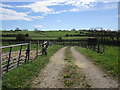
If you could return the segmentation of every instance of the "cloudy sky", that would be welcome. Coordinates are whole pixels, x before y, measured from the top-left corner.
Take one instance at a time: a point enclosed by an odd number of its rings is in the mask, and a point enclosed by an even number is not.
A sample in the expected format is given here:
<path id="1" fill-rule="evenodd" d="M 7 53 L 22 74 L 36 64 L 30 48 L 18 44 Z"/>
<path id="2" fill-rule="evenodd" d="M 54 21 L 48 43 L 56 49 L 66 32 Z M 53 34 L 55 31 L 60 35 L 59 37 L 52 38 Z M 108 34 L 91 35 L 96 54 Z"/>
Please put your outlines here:
<path id="1" fill-rule="evenodd" d="M 54 29 L 55 30 L 64 29 L 68 29 L 70 30 L 74 28 L 77 29 L 83 29 L 83 28 L 87 29 L 91 28 L 102 27 L 106 29 L 109 29 L 114 30 L 118 29 L 118 1 L 120 0 L 19 0 L 21 1 L 15 0 L 2 0 L 2 2 L 0 5 L 0 15 L 2 15 L 2 17 L 0 18 L 2 22 L 2 26 L 0 29 L 14 29 L 17 27 L 18 27 L 22 29 L 28 28 L 26 29 L 32 30 L 35 28 L 37 28 L 43 30 L 50 30 Z"/>

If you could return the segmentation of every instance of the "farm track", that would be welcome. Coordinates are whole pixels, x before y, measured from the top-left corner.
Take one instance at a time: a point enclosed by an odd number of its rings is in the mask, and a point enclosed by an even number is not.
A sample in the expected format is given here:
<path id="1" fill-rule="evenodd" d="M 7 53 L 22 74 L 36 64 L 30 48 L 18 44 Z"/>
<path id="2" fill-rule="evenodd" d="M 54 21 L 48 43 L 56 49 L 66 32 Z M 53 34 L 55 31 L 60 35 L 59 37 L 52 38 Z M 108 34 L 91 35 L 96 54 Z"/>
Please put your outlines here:
<path id="1" fill-rule="evenodd" d="M 64 58 L 65 48 L 67 47 L 65 47 L 63 48 L 58 51 L 50 58 L 50 62 L 40 73 L 38 77 L 37 76 L 33 82 L 32 81 L 31 87 L 34 88 L 63 88 L 64 86 L 61 80 L 62 80 L 62 76 L 61 78 L 62 73 L 61 73 L 64 67 L 65 61 L 64 63 Z"/>
<path id="2" fill-rule="evenodd" d="M 93 64 L 92 63 L 91 61 L 85 58 L 85 56 L 84 56 L 80 53 L 77 52 L 73 46 L 71 49 L 73 55 L 75 59 L 75 64 L 81 68 L 82 72 L 86 75 L 87 79 L 87 81 L 91 84 L 91 88 L 117 88 L 118 86 L 117 82 L 112 79 L 99 68 Z"/>
<path id="3" fill-rule="evenodd" d="M 62 73 L 64 68 L 65 68 L 65 60 L 64 62 L 65 57 L 64 54 L 65 56 L 65 51 L 66 47 L 65 47 L 61 49 L 54 54 L 50 59 L 50 63 L 43 69 L 42 70 L 36 78 L 35 76 L 35 78 L 31 83 L 31 87 L 34 88 L 65 88 L 64 85 L 63 80 L 62 82 L 62 77 L 60 76 L 64 73 Z M 81 70 L 83 74 L 85 74 L 87 82 L 89 83 L 91 87 L 89 88 L 117 88 L 118 86 L 118 82 L 112 79 L 105 73 L 99 68 L 93 64 L 93 63 L 80 53 L 76 51 L 74 47 L 71 47 L 70 49 L 74 58 L 75 58 L 75 64 L 79 67 L 80 67 Z M 79 73 L 81 73 L 80 71 Z"/>

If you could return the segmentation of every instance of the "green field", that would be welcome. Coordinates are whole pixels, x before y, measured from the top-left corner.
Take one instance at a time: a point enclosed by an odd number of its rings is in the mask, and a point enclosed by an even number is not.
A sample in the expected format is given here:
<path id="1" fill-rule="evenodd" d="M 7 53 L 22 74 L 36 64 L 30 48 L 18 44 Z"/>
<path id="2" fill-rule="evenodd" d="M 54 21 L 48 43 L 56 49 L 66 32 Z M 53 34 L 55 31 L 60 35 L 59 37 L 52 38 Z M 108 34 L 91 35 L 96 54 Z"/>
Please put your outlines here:
<path id="1" fill-rule="evenodd" d="M 89 37 L 85 37 L 71 36 L 66 37 L 65 38 L 66 34 L 71 35 L 79 35 L 77 34 L 81 35 L 85 35 L 86 33 L 87 32 L 79 33 L 83 31 L 44 31 L 40 32 L 30 31 L 18 31 L 14 32 L 16 31 L 13 32 L 9 31 L 5 32 L 5 31 L 1 33 L 4 35 L 10 34 L 8 35 L 13 34 L 29 34 L 29 37 L 34 40 L 38 39 L 36 40 L 41 39 L 58 39 L 60 37 L 63 39 L 80 39 L 87 38 Z M 2 39 L 11 39 L 9 40 L 13 39 L 16 39 L 16 37 L 11 37 L 7 36 L 9 37 L 2 37 Z"/>
<path id="2" fill-rule="evenodd" d="M 20 33 L 25 34 L 29 34 L 31 36 L 65 36 L 67 34 L 77 34 L 81 32 L 79 31 L 44 31 L 40 32 L 30 31 L 19 31 L 13 32 L 9 31 L 5 32 L 3 30 L 2 34 L 16 34 Z M 85 34 L 80 34 L 83 35 Z"/>
<path id="3" fill-rule="evenodd" d="M 76 47 L 77 50 L 86 56 L 88 56 L 86 57 L 90 59 L 94 62 L 93 63 L 101 67 L 106 71 L 113 76 L 116 76 L 120 74 L 119 70 L 118 69 L 118 64 L 119 66 L 118 61 L 118 55 L 119 57 L 118 52 L 118 47 L 112 46 L 105 46 L 105 53 L 104 54 L 100 54 L 96 52 L 89 49 L 80 47 Z"/>
<path id="4" fill-rule="evenodd" d="M 58 39 L 60 37 L 29 37 L 34 40 L 43 39 L 43 40 L 46 39 Z M 62 39 L 84 39 L 89 37 L 62 37 Z M 13 40 L 17 38 L 13 37 L 2 37 L 2 39 L 6 39 Z"/>

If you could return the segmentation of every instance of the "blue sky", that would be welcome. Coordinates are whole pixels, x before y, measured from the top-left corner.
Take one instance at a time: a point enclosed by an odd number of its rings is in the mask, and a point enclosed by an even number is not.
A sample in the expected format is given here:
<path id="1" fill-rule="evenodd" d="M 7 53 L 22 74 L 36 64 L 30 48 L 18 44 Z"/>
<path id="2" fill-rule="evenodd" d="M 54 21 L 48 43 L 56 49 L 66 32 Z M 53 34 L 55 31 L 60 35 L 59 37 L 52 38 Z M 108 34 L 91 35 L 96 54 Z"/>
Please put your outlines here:
<path id="1" fill-rule="evenodd" d="M 70 30 L 74 28 L 79 30 L 80 29 L 87 29 L 91 28 L 102 27 L 106 29 L 117 30 L 118 28 L 118 4 L 118 0 L 109 0 L 38 0 L 35 1 L 31 0 L 31 2 L 24 2 L 24 0 L 21 2 L 14 2 L 7 0 L 2 0 L 2 2 L 0 5 L 0 15 L 2 15 L 2 18 L 0 18 L 2 22 L 2 26 L 0 29 L 5 29 L 7 30 L 14 29 L 17 27 L 19 27 L 21 29 L 25 29 L 34 30 L 34 28 L 37 28 L 43 30 L 58 30 L 62 29 L 62 30 L 66 29 Z"/>

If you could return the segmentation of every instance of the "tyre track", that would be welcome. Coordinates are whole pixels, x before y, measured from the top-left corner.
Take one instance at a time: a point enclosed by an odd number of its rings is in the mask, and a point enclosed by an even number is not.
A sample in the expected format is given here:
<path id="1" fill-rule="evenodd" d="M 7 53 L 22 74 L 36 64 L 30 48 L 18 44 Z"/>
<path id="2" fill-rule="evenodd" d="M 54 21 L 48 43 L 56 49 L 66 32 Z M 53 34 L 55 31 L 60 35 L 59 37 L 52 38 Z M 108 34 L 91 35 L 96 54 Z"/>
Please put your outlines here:
<path id="1" fill-rule="evenodd" d="M 34 88 L 60 88 L 64 87 L 63 83 L 61 82 L 62 76 L 61 78 L 61 73 L 64 67 L 65 61 L 64 63 L 64 58 L 65 48 L 67 47 L 65 47 L 61 49 L 56 52 L 50 59 L 50 63 L 41 71 L 39 75 L 32 83 L 31 87 Z"/>
<path id="2" fill-rule="evenodd" d="M 91 84 L 92 88 L 117 88 L 118 86 L 117 82 L 112 79 L 106 74 L 96 66 L 93 64 L 92 63 L 90 60 L 86 59 L 83 55 L 76 51 L 74 47 L 72 47 L 71 50 L 73 55 L 75 59 L 75 64 L 79 66 L 84 74 L 86 74 L 87 79 L 90 84 Z"/>

